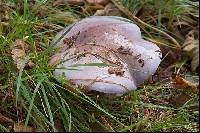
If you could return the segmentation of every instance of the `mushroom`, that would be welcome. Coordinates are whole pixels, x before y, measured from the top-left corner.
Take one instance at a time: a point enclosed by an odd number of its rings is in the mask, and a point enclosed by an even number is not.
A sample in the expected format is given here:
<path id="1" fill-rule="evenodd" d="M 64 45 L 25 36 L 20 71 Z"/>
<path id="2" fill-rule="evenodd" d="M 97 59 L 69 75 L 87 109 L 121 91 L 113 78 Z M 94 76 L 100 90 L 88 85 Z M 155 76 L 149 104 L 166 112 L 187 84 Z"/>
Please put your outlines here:
<path id="1" fill-rule="evenodd" d="M 121 17 L 111 16 L 95 16 L 86 18 L 66 28 L 56 35 L 56 36 L 52 43 L 54 46 L 60 49 L 50 60 L 49 65 L 55 64 L 56 68 L 53 75 L 57 76 L 62 75 L 63 72 L 68 79 L 80 87 L 83 86 L 89 90 L 93 90 L 106 93 L 110 93 L 114 94 L 121 95 L 127 92 L 134 90 L 153 74 L 154 74 L 158 67 L 161 61 L 161 56 L 160 48 L 156 45 L 150 42 L 146 41 L 142 39 L 141 32 L 138 26 L 134 24 L 129 20 Z M 58 69 L 60 68 L 66 68 L 64 69 Z"/>

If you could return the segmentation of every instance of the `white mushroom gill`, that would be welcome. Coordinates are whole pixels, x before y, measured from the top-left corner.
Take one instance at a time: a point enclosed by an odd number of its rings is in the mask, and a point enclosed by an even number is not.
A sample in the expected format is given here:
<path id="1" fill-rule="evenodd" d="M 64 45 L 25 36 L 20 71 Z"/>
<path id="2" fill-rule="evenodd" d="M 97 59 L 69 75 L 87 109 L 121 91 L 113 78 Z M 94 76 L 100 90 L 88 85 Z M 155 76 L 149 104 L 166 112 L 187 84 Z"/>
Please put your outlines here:
<path id="1" fill-rule="evenodd" d="M 62 62 L 56 65 L 57 68 L 63 67 L 67 69 L 57 69 L 54 71 L 54 75 L 57 76 L 61 75 L 64 71 L 65 76 L 79 86 L 83 86 L 89 90 L 94 90 L 106 93 L 116 94 L 120 95 L 135 89 L 153 74 L 154 74 L 158 67 L 161 61 L 161 55 L 160 50 L 158 46 L 150 42 L 143 40 L 141 34 L 139 27 L 131 22 L 130 20 L 121 17 L 107 16 L 95 16 L 84 19 L 73 25 L 66 28 L 59 33 L 57 35 L 53 41 L 53 43 L 55 46 L 60 48 L 59 53 L 54 54 L 60 57 L 54 56 L 52 57 L 49 63 L 51 64 L 55 64 L 59 58 Z M 109 64 L 111 65 L 99 66 L 88 65 L 93 63 L 100 64 L 100 63 Z M 89 64 L 87 65 L 77 65 L 75 68 L 79 70 L 68 69 L 75 64 Z"/>

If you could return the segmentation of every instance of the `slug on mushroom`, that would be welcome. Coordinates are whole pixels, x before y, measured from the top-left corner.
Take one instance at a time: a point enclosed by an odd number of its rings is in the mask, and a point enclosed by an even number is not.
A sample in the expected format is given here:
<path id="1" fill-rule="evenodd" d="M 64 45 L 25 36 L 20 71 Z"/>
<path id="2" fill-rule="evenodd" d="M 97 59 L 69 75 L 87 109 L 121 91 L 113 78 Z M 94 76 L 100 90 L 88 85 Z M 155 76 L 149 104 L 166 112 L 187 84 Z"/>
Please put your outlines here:
<path id="1" fill-rule="evenodd" d="M 60 48 L 59 52 L 54 55 L 51 59 L 49 63 L 50 65 L 54 64 L 58 68 L 67 68 L 65 69 L 56 69 L 53 74 L 56 76 L 62 75 L 63 71 L 67 79 L 72 81 L 79 86 L 83 86 L 89 90 L 93 90 L 106 93 L 110 93 L 120 95 L 130 91 L 134 90 L 153 74 L 154 74 L 160 64 L 162 55 L 158 46 L 150 42 L 143 40 L 141 34 L 139 27 L 131 22 L 130 20 L 121 17 L 107 16 L 95 16 L 86 18 L 66 28 L 59 33 L 57 35 L 53 41 L 53 43 L 56 47 Z M 108 65 L 104 65 L 96 66 L 90 64 L 110 64 Z M 79 64 L 86 64 L 84 65 L 77 65 Z M 75 70 L 70 68 L 75 68 Z"/>

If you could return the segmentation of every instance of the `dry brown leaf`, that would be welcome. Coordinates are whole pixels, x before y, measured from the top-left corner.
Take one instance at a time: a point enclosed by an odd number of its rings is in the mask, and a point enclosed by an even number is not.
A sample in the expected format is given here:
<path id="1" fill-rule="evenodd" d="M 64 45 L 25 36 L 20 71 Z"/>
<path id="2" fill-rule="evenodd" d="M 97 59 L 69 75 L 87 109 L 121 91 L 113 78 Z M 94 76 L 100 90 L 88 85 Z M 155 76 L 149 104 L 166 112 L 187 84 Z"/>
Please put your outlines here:
<path id="1" fill-rule="evenodd" d="M 75 5 L 81 5 L 86 1 L 84 0 L 66 0 L 67 3 Z"/>
<path id="2" fill-rule="evenodd" d="M 86 0 L 88 3 L 93 4 L 99 4 L 104 5 L 108 4 L 110 0 Z"/>
<path id="3" fill-rule="evenodd" d="M 14 132 L 34 132 L 34 128 L 32 127 L 28 127 L 30 126 L 24 127 L 26 126 L 22 123 L 14 123 L 14 129 L 13 127 Z"/>
<path id="4" fill-rule="evenodd" d="M 1 22 L 1 25 L 6 27 L 7 26 L 10 24 L 7 22 Z"/>
<path id="5" fill-rule="evenodd" d="M 48 65 L 49 66 L 55 66 L 59 64 L 61 60 L 64 55 L 64 53 L 57 53 L 55 54 L 51 57 L 49 62 Z"/>
<path id="6" fill-rule="evenodd" d="M 39 7 L 40 10 L 37 10 L 36 13 L 38 17 L 43 17 L 47 15 L 48 14 L 52 14 L 54 13 L 50 12 L 46 6 L 40 6 L 40 9 Z"/>
<path id="7" fill-rule="evenodd" d="M 98 10 L 103 10 L 104 8 L 104 6 L 99 4 L 88 4 L 83 8 L 82 9 L 82 13 L 91 12 L 91 13 L 94 12 Z"/>
<path id="8" fill-rule="evenodd" d="M 102 10 L 97 10 L 94 15 L 97 16 L 103 16 L 105 14 L 105 10 L 104 9 Z"/>
<path id="9" fill-rule="evenodd" d="M 172 104 L 179 107 L 183 105 L 192 98 L 187 94 L 185 93 L 181 93 L 181 94 L 174 96 L 170 97 L 170 100 L 169 100 L 171 104 Z"/>
<path id="10" fill-rule="evenodd" d="M 32 68 L 36 65 L 30 60 L 29 60 L 28 65 L 31 69 Z"/>
<path id="11" fill-rule="evenodd" d="M 14 63 L 19 71 L 20 67 L 20 66 L 26 54 L 25 53 L 24 47 L 25 43 L 23 40 L 18 39 L 14 42 L 14 46 L 11 52 Z"/>
<path id="12" fill-rule="evenodd" d="M 36 0 L 29 0 L 29 4 L 31 8 L 32 7 L 36 4 Z"/>
<path id="13" fill-rule="evenodd" d="M 26 45 L 25 41 L 18 39 L 13 43 L 12 51 L 11 52 L 14 63 L 15 64 L 17 69 L 19 70 L 20 68 L 20 66 L 26 55 L 25 48 L 25 43 Z M 29 68 L 31 68 L 35 65 L 34 64 L 30 59 L 28 63 Z"/>
<path id="14" fill-rule="evenodd" d="M 97 10 L 95 14 L 93 15 L 100 16 L 121 16 L 121 13 L 119 9 L 112 3 L 108 3 L 103 10 Z"/>
<path id="15" fill-rule="evenodd" d="M 0 19 L 1 17 L 0 22 L 1 25 L 6 27 L 7 26 L 9 25 L 9 18 L 10 20 L 9 14 L 7 10 L 8 10 L 6 6 L 4 5 L 6 4 L 0 3 L 0 8 L 1 6 L 0 11 Z"/>
<path id="16" fill-rule="evenodd" d="M 194 83 L 185 79 L 182 77 L 178 75 L 177 75 L 173 83 L 174 88 L 179 89 L 181 89 L 185 91 L 191 91 L 193 93 L 197 93 L 195 94 L 199 93 L 199 83 Z"/>
<path id="17" fill-rule="evenodd" d="M 4 17 L 2 19 L 5 23 L 5 21 L 9 21 L 9 17 L 10 19 L 8 12 L 9 11 L 5 11 Z"/>
<path id="18" fill-rule="evenodd" d="M 61 6 L 65 5 L 63 1 L 59 0 L 55 1 L 54 1 L 52 5 L 53 6 Z"/>
<path id="19" fill-rule="evenodd" d="M 195 37 L 195 33 L 198 32 L 193 30 L 191 31 L 186 35 L 186 39 L 183 45 L 183 51 L 187 52 L 187 53 L 191 59 L 192 61 L 191 63 L 192 71 L 195 71 L 199 65 L 199 39 L 196 39 Z"/>

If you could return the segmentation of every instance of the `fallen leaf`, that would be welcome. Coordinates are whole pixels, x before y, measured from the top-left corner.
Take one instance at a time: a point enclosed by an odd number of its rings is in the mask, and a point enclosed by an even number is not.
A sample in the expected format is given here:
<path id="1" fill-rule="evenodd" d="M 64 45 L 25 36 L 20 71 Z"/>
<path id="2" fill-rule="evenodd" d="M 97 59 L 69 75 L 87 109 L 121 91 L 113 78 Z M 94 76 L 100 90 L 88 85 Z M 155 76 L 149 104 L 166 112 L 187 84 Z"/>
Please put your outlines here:
<path id="1" fill-rule="evenodd" d="M 8 14 L 8 11 L 5 11 L 4 17 L 1 19 L 5 22 L 9 21 L 9 17 L 10 18 Z"/>
<path id="2" fill-rule="evenodd" d="M 58 65 L 63 57 L 64 55 L 64 53 L 57 53 L 55 54 L 51 57 L 49 61 L 48 66 L 53 66 L 51 67 Z"/>
<path id="3" fill-rule="evenodd" d="M 91 12 L 91 13 L 96 11 L 99 10 L 103 10 L 104 8 L 104 6 L 99 4 L 88 4 L 81 10 L 83 10 L 82 13 Z"/>
<path id="4" fill-rule="evenodd" d="M 86 0 L 88 3 L 93 4 L 99 4 L 104 5 L 108 4 L 110 0 Z"/>
<path id="5" fill-rule="evenodd" d="M 29 60 L 28 65 L 31 69 L 32 68 L 36 65 L 30 60 Z"/>
<path id="6" fill-rule="evenodd" d="M 6 27 L 7 26 L 9 25 L 9 21 L 10 17 L 9 18 L 8 8 L 4 5 L 6 4 L 0 3 L 0 8 L 1 6 L 0 13 L 0 23 L 1 25 Z"/>
<path id="7" fill-rule="evenodd" d="M 171 96 L 169 100 L 170 103 L 174 105 L 179 107 L 183 105 L 188 101 L 191 99 L 191 95 L 190 97 L 189 95 L 185 93 L 181 93 L 181 94 L 175 96 Z"/>
<path id="8" fill-rule="evenodd" d="M 95 14 L 93 15 L 100 16 L 121 16 L 121 13 L 119 9 L 112 3 L 108 3 L 103 10 L 97 10 Z"/>
<path id="9" fill-rule="evenodd" d="M 36 4 L 36 0 L 29 0 L 29 4 L 31 8 L 32 7 Z"/>
<path id="10" fill-rule="evenodd" d="M 14 44 L 13 48 L 11 52 L 14 63 L 19 71 L 20 67 L 20 66 L 26 54 L 25 53 L 24 47 L 25 43 L 25 42 L 19 39 L 17 39 L 14 43 Z"/>
<path id="11" fill-rule="evenodd" d="M 32 127 L 27 126 L 26 128 L 24 124 L 20 122 L 21 123 L 14 123 L 14 129 L 13 127 L 14 132 L 34 132 L 34 128 Z"/>
<path id="12" fill-rule="evenodd" d="M 185 51 L 189 56 L 192 61 L 191 63 L 192 71 L 195 71 L 199 65 L 199 39 L 197 39 L 195 38 L 195 34 L 198 34 L 197 31 L 193 30 L 189 32 L 186 36 L 185 43 L 184 41 L 183 47 L 183 51 Z"/>
<path id="13" fill-rule="evenodd" d="M 52 5 L 55 6 L 61 6 L 65 5 L 63 1 L 59 0 L 55 1 L 54 1 Z"/>
<path id="14" fill-rule="evenodd" d="M 20 68 L 20 66 L 26 55 L 25 49 L 25 45 L 26 45 L 25 41 L 20 39 L 17 39 L 13 44 L 11 54 L 12 54 L 12 58 L 14 62 L 14 65 L 15 63 L 17 69 L 19 70 Z M 27 65 L 30 69 L 31 68 L 35 65 L 34 64 L 30 59 Z"/>
<path id="15" fill-rule="evenodd" d="M 194 83 L 185 79 L 182 77 L 178 75 L 175 77 L 175 79 L 173 83 L 174 88 L 179 89 L 186 91 L 191 91 L 193 93 L 198 94 L 199 92 L 199 83 Z"/>
<path id="16" fill-rule="evenodd" d="M 40 6 L 39 10 L 36 10 L 36 13 L 38 17 L 44 17 L 48 14 L 52 14 L 54 13 L 50 12 L 46 6 Z"/>
<path id="17" fill-rule="evenodd" d="M 6 27 L 7 26 L 10 24 L 7 22 L 1 22 L 1 25 Z"/>

